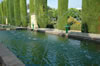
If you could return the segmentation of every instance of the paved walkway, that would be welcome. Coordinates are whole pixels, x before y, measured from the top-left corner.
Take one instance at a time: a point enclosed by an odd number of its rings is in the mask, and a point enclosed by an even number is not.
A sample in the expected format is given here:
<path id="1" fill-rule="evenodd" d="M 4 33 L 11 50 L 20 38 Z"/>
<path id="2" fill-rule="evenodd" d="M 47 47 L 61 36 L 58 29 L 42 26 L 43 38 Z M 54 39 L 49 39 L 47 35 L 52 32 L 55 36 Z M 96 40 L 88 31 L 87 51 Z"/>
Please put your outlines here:
<path id="1" fill-rule="evenodd" d="M 0 64 L 2 64 L 2 66 L 25 66 L 14 54 L 10 51 L 2 44 L 0 44 Z"/>

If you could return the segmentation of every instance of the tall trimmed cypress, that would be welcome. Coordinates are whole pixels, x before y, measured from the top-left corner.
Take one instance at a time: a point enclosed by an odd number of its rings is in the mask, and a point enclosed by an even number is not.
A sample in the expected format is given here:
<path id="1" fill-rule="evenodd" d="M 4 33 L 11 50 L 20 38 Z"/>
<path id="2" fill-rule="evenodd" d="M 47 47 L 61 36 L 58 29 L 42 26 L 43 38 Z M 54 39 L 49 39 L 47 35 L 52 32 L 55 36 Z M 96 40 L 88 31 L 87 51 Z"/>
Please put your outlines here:
<path id="1" fill-rule="evenodd" d="M 35 11 L 35 6 L 36 8 L 35 4 L 35 0 L 30 0 L 29 6 L 30 10 L 30 16 L 29 21 L 31 25 L 31 15 L 36 14 L 34 13 Z"/>
<path id="2" fill-rule="evenodd" d="M 35 13 L 37 17 L 37 21 L 40 28 L 46 28 L 46 27 L 48 23 L 48 18 L 47 14 L 48 16 L 47 4 L 47 0 L 35 0 Z"/>
<path id="3" fill-rule="evenodd" d="M 7 4 L 8 8 L 7 6 L 8 15 L 7 13 L 8 17 L 8 23 L 11 25 L 15 25 L 14 12 L 14 0 L 7 0 Z"/>
<path id="4" fill-rule="evenodd" d="M 5 22 L 4 17 L 4 13 L 3 2 L 1 2 L 1 17 L 2 17 L 1 21 L 2 19 L 1 23 L 4 24 L 4 20 Z"/>
<path id="5" fill-rule="evenodd" d="M 35 8 L 35 0 L 30 0 L 29 9 L 30 7 L 30 15 L 34 14 Z"/>
<path id="6" fill-rule="evenodd" d="M 20 12 L 20 0 L 14 0 L 14 17 L 16 26 L 21 26 L 22 25 L 21 21 Z"/>
<path id="7" fill-rule="evenodd" d="M 65 29 L 65 27 L 67 24 L 67 16 L 68 4 L 68 0 L 58 0 L 58 19 L 57 28 L 60 29 Z"/>
<path id="8" fill-rule="evenodd" d="M 6 22 L 7 15 L 6 10 L 7 10 L 6 5 L 6 0 L 3 0 L 3 21 L 4 19 L 3 24 L 7 23 Z"/>
<path id="9" fill-rule="evenodd" d="M 83 4 L 82 13 L 82 32 L 96 33 L 99 33 L 100 35 L 100 9 L 99 4 L 100 6 L 100 0 L 83 0 Z"/>
<path id="10" fill-rule="evenodd" d="M 27 18 L 27 9 L 26 0 L 20 0 L 20 10 L 21 18 L 22 26 L 26 27 L 28 25 Z"/>
<path id="11" fill-rule="evenodd" d="M 2 24 L 2 15 L 3 17 L 2 12 L 3 12 L 2 9 L 2 3 L 0 3 L 0 24 Z"/>

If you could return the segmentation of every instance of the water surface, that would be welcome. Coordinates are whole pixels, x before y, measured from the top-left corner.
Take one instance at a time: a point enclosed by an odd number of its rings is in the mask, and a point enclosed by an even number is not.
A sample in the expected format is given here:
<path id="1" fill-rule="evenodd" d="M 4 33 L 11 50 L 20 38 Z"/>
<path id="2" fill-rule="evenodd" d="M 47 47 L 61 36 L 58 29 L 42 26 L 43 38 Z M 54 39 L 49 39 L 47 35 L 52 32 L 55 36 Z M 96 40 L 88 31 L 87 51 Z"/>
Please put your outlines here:
<path id="1" fill-rule="evenodd" d="M 79 40 L 71 39 L 66 38 L 57 36 L 55 35 L 40 33 L 38 33 L 30 31 L 0 31 L 0 43 L 2 43 L 12 51 L 26 66 L 42 66 L 40 65 L 45 66 L 100 66 L 100 44 L 95 43 L 87 41 L 83 41 Z"/>

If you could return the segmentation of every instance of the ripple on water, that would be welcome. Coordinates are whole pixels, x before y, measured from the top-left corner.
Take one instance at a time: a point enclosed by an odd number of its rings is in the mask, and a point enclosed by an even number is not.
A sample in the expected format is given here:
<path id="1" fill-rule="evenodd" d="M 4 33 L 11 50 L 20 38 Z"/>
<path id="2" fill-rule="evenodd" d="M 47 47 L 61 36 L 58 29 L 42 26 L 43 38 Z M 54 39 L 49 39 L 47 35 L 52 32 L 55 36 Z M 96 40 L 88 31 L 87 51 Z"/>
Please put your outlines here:
<path id="1" fill-rule="evenodd" d="M 36 39 L 38 38 L 33 38 L 34 41 L 38 40 Z"/>
<path id="2" fill-rule="evenodd" d="M 28 39 L 31 39 L 31 37 L 28 37 Z"/>
<path id="3" fill-rule="evenodd" d="M 92 58 L 92 57 L 88 55 L 85 55 L 85 57 L 87 57 L 90 61 Z"/>

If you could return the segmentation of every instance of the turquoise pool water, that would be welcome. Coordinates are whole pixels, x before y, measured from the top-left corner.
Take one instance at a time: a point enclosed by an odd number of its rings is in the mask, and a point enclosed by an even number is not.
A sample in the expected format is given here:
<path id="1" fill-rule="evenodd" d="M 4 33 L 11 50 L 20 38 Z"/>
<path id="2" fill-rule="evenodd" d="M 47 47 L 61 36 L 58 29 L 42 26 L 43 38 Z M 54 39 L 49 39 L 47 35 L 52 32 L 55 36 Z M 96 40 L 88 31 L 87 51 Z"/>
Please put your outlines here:
<path id="1" fill-rule="evenodd" d="M 100 44 L 95 43 L 87 41 L 78 40 L 65 38 L 64 37 L 60 37 L 55 35 L 40 33 L 38 33 L 30 31 L 0 31 L 0 43 L 2 43 L 12 51 L 26 66 L 100 66 Z"/>

